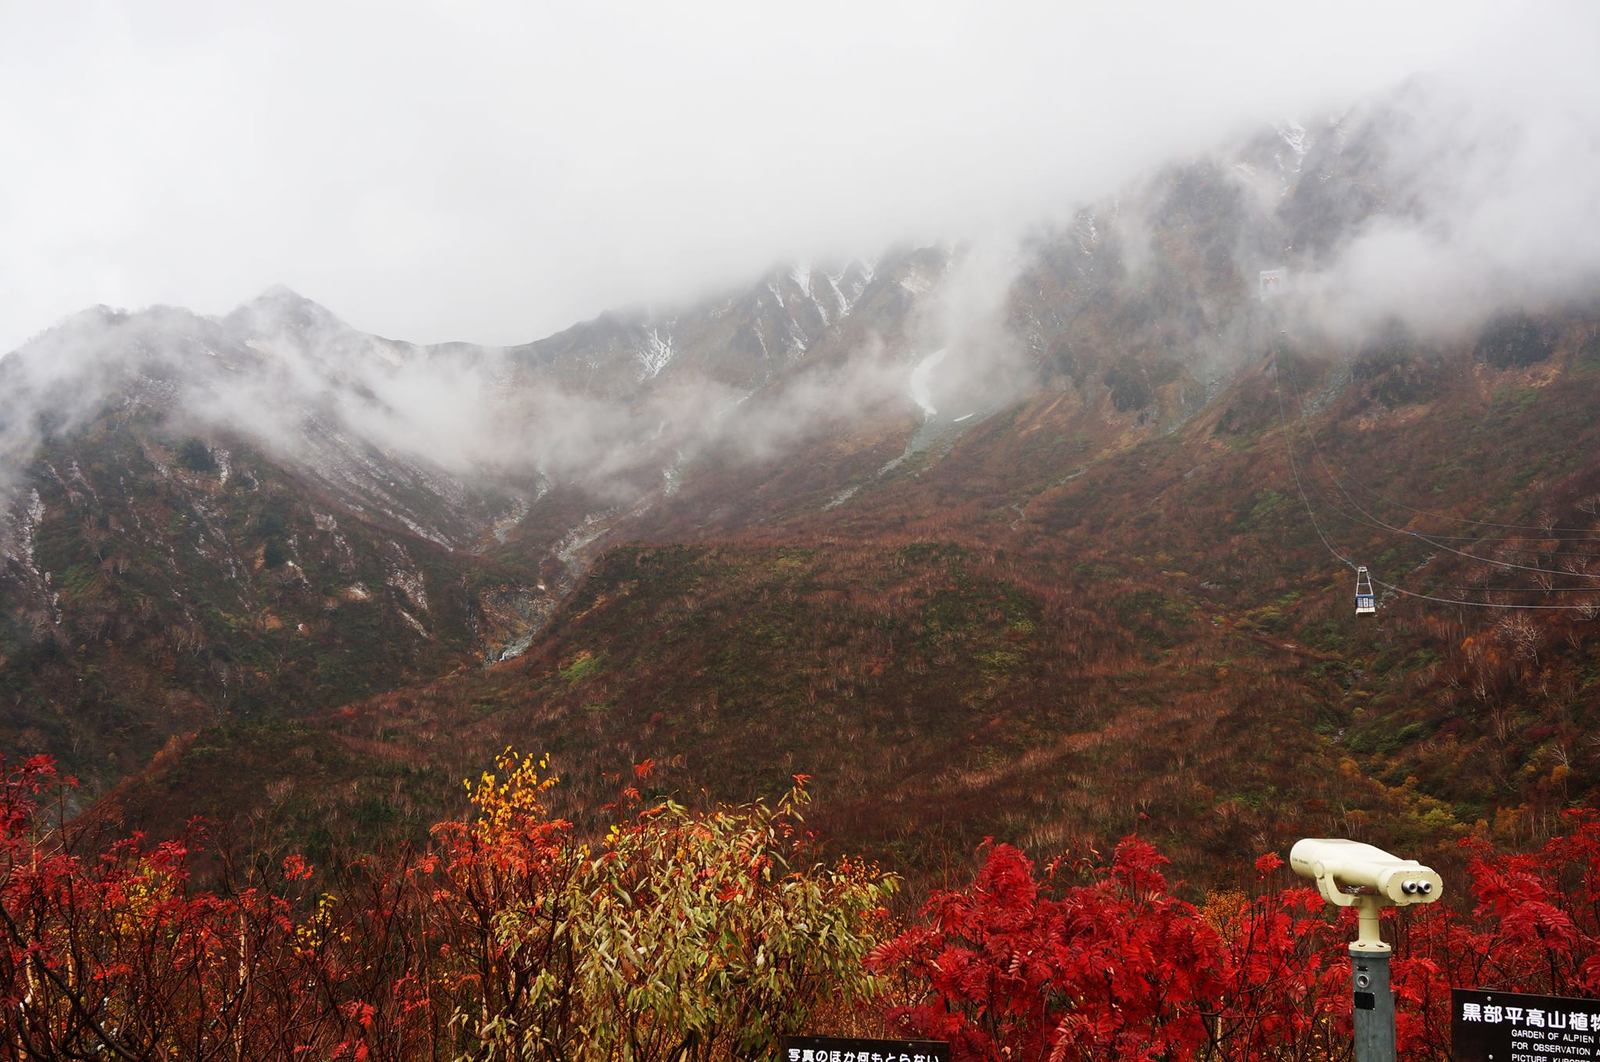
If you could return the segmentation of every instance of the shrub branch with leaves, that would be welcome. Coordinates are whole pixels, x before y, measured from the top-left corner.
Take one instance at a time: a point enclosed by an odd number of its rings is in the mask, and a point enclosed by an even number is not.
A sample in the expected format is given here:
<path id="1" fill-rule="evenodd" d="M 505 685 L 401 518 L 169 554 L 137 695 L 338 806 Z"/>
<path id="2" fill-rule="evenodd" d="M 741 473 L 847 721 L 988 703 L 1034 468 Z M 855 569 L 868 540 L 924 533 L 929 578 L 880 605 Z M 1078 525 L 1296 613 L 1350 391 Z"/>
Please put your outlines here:
<path id="1" fill-rule="evenodd" d="M 1332 914 L 1313 890 L 1293 884 L 1276 854 L 1261 857 L 1250 890 L 1213 893 L 1198 907 L 1173 894 L 1155 848 L 1136 837 L 1120 842 L 1111 859 L 1057 860 L 1040 872 L 1019 849 L 987 844 L 971 886 L 933 895 L 916 919 L 887 940 L 893 878 L 861 862 L 818 863 L 803 825 L 804 779 L 779 801 L 697 811 L 627 791 L 615 826 L 590 844 L 551 811 L 548 765 L 508 749 L 468 790 L 469 813 L 435 828 L 430 846 L 321 875 L 296 854 L 240 872 L 193 827 L 183 839 L 152 845 L 137 836 L 104 844 L 64 813 L 71 785 L 43 756 L 0 768 L 0 1059 L 545 1059 L 566 1062 L 687 1062 L 774 1058 L 778 1036 L 844 1021 L 953 1042 L 959 1060 L 1217 1059 L 1348 1059 L 1350 913 Z M 1571 811 L 1561 834 L 1536 851 L 1509 855 L 1468 839 L 1470 887 L 1458 909 L 1442 903 L 1386 920 L 1396 943 L 1397 1034 L 1404 1058 L 1446 1058 L 1451 986 L 1600 996 L 1600 814 Z M 217 870 L 215 888 L 197 888 L 191 865 L 202 854 Z"/>

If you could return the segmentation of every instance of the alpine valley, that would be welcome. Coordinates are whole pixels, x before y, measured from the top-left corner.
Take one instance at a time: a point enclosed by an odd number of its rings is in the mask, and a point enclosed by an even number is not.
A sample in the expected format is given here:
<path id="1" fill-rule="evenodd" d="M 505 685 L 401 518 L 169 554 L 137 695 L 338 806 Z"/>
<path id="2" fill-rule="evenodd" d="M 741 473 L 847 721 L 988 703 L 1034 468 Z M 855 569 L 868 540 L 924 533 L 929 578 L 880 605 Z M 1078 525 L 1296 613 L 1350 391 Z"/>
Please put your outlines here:
<path id="1" fill-rule="evenodd" d="M 1479 824 L 1512 846 L 1542 838 L 1569 804 L 1595 802 L 1600 784 L 1600 289 L 1439 315 L 1361 315 L 1327 293 L 1348 253 L 1381 225 L 1430 221 L 1438 172 L 1405 164 L 1424 107 L 1412 89 L 1331 120 L 1283 125 L 1160 169 L 1099 202 L 1071 205 L 1004 254 L 982 245 L 898 247 L 873 260 L 781 266 L 746 286 L 682 306 L 621 309 L 522 347 L 422 346 L 368 335 L 296 292 L 276 288 L 220 318 L 168 307 L 85 310 L 0 361 L 0 749 L 49 754 L 85 780 L 80 811 L 165 837 L 199 814 L 237 848 L 295 847 L 317 862 L 414 838 L 462 804 L 462 783 L 507 747 L 552 754 L 568 816 L 591 823 L 642 760 L 656 764 L 645 785 L 695 803 L 776 795 L 804 773 L 817 796 L 807 821 L 829 843 L 930 883 L 991 836 L 1044 856 L 1140 832 L 1202 885 L 1216 855 L 1284 849 L 1295 836 L 1382 836 L 1393 849 L 1448 866 L 1450 843 Z M 1378 584 L 1375 615 L 1353 614 L 1355 565 Z"/>

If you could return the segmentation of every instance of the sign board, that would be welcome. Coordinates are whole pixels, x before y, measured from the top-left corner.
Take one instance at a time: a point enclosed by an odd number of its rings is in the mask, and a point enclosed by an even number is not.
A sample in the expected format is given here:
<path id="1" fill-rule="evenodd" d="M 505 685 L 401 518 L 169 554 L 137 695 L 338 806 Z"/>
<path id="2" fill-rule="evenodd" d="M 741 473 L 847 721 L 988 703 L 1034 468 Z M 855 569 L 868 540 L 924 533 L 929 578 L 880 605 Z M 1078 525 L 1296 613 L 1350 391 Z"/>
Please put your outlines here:
<path id="1" fill-rule="evenodd" d="M 1493 991 L 1452 989 L 1452 1058 L 1457 1062 L 1568 1062 L 1600 1059 L 1600 1000 L 1541 996 Z"/>
<path id="2" fill-rule="evenodd" d="M 868 1039 L 852 1037 L 788 1036 L 780 1039 L 779 1062 L 951 1062 L 951 1050 L 948 1042 Z"/>

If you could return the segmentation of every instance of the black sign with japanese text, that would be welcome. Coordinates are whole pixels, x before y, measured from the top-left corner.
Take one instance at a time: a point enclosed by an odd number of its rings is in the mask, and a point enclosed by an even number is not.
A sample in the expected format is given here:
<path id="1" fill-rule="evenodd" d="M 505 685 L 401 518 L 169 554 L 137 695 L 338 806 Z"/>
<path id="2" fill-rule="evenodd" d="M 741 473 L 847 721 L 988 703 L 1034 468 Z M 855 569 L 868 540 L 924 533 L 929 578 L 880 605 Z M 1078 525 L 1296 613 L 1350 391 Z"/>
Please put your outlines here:
<path id="1" fill-rule="evenodd" d="M 1600 1059 L 1600 1000 L 1541 996 L 1493 991 L 1452 989 L 1452 1058 L 1457 1062 L 1578 1062 Z"/>
<path id="2" fill-rule="evenodd" d="M 788 1036 L 780 1039 L 779 1062 L 951 1062 L 950 1046 L 947 1042 L 867 1039 L 811 1036 Z"/>

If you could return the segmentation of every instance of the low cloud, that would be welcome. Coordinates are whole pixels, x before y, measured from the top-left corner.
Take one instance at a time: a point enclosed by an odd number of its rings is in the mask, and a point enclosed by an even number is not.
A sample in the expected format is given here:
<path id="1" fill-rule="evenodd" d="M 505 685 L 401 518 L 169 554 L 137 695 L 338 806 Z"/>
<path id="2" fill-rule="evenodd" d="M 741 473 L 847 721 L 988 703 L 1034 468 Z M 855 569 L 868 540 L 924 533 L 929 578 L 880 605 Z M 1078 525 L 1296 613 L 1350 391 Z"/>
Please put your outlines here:
<path id="1" fill-rule="evenodd" d="M 900 334 L 856 336 L 852 349 L 801 367 L 782 389 L 753 392 L 687 374 L 619 399 L 528 374 L 499 346 L 435 350 L 373 339 L 311 315 L 232 320 L 250 339 L 247 371 L 186 378 L 185 414 L 303 457 L 310 423 L 467 477 L 485 473 L 577 482 L 622 501 L 706 450 L 765 460 L 810 434 L 882 409 L 953 417 L 1003 404 L 1035 384 L 1033 363 L 1009 324 L 1014 282 L 1028 261 L 1024 235 L 1128 188 L 1158 166 L 1246 141 L 1277 118 L 1300 116 L 1313 143 L 1370 127 L 1373 206 L 1328 249 L 1280 248 L 1294 267 L 1284 305 L 1326 331 L 1350 337 L 1397 317 L 1419 330 L 1469 329 L 1500 307 L 1539 307 L 1595 293 L 1600 278 L 1600 75 L 1583 51 L 1600 33 L 1600 13 L 1583 4 L 1537 4 L 1512 16 L 1473 4 L 1379 19 L 1374 9 L 1344 9 L 1336 23 L 1227 4 L 1158 19 L 1047 7 L 992 17 L 960 5 L 812 20 L 780 49 L 751 9 L 720 8 L 716 26 L 652 11 L 606 35 L 608 9 L 560 17 L 502 9 L 498 36 L 458 10 L 412 13 L 383 28 L 336 8 L 297 66 L 287 33 L 313 17 L 293 4 L 270 23 L 162 6 L 147 24 L 108 15 L 76 36 L 47 16 L 0 48 L 0 88 L 45 71 L 50 41 L 100 65 L 54 109 L 38 102 L 0 119 L 0 134 L 37 149 L 37 165 L 7 170 L 0 220 L 18 235 L 0 269 L 11 332 L 39 327 L 55 309 L 98 298 L 161 299 L 220 310 L 239 289 L 288 278 L 367 328 L 415 339 L 525 339 L 612 304 L 688 304 L 708 291 L 731 289 L 777 259 L 882 246 L 900 237 L 956 236 L 947 271 L 918 281 L 919 306 Z M 0 474 L 16 469 L 41 432 L 90 416 L 125 380 L 99 363 L 171 333 L 203 369 L 208 324 L 166 311 L 127 319 L 91 311 L 0 364 L 9 392 L 0 416 Z M 1129 195 L 1101 221 L 1134 285 L 1154 267 L 1153 222 Z M 424 71 L 393 66 L 384 48 L 349 49 L 364 34 L 476 42 L 477 52 Z M 572 44 L 533 63 L 517 43 L 545 31 L 591 47 L 596 63 L 579 69 Z M 1249 207 L 1264 219 L 1278 207 L 1279 177 L 1238 171 Z M 1238 348 L 1232 332 L 1211 322 L 1189 345 L 1202 361 Z M 146 90 L 89 120 L 77 108 L 127 81 Z M 1255 231 L 1232 250 L 1242 277 L 1270 263 Z M 242 84 L 218 57 L 241 57 L 243 71 L 303 71 Z M 1331 49 L 1373 44 L 1354 65 Z M 477 105 L 510 86 L 501 107 Z"/>
<path id="2" fill-rule="evenodd" d="M 897 240 L 966 242 L 1096 197 L 1148 168 L 1279 116 L 1316 113 L 1380 92 L 1410 74 L 1454 63 L 1485 37 L 1509 42 L 1514 71 L 1537 61 L 1535 36 L 1593 40 L 1593 13 L 1578 4 L 1518 5 L 1513 18 L 1493 3 L 1345 4 L 1337 11 L 1227 0 L 1203 5 L 892 3 L 867 6 L 824 0 L 791 11 L 725 0 L 669 5 L 392 4 L 379 18 L 365 5 L 290 0 L 251 10 L 179 0 L 64 8 L 35 4 L 0 17 L 0 136 L 15 163 L 0 174 L 0 352 L 83 306 L 173 304 L 222 313 L 247 293 L 283 281 L 337 308 L 362 329 L 424 342 L 460 339 L 489 344 L 523 342 L 622 303 L 679 303 L 755 274 L 780 257 L 870 256 Z"/>
<path id="3" fill-rule="evenodd" d="M 1585 33 L 1564 34 L 1550 26 L 1530 40 L 1513 38 L 1479 52 L 1470 71 L 1452 70 L 1421 81 L 1394 99 L 1381 169 L 1403 196 L 1357 229 L 1334 260 L 1294 282 L 1303 306 L 1334 334 L 1354 334 L 1385 320 L 1400 319 L 1421 332 L 1444 333 L 1474 329 L 1495 312 L 1513 308 L 1537 311 L 1595 296 L 1600 287 L 1600 121 L 1600 71 L 1586 54 L 1600 31 L 1600 21 L 1590 9 Z"/>

